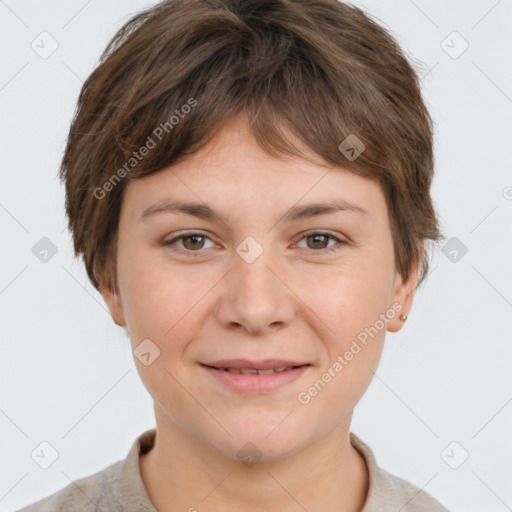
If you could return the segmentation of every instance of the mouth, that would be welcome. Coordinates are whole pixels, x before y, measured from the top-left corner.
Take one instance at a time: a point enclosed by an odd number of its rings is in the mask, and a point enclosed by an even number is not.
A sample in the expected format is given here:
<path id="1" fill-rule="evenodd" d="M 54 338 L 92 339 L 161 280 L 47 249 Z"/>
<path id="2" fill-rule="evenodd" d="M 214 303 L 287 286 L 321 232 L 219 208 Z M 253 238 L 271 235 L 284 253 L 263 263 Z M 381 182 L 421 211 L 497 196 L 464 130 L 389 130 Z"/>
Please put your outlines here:
<path id="1" fill-rule="evenodd" d="M 275 372 L 282 372 L 291 369 L 303 366 L 310 366 L 310 363 L 292 360 L 279 359 L 275 358 L 257 361 L 245 359 L 232 359 L 220 360 L 203 363 L 200 364 L 216 369 L 226 371 L 230 371 L 234 373 L 242 373 L 246 374 L 253 373 L 258 373 L 263 374 Z"/>
<path id="2" fill-rule="evenodd" d="M 259 369 L 247 367 L 248 368 L 222 367 L 217 367 L 203 364 L 203 365 L 213 369 L 221 371 L 225 371 L 238 374 L 257 374 L 262 375 L 275 373 L 279 373 L 297 368 L 304 366 L 309 366 L 309 364 L 289 366 L 284 366 L 273 368 L 263 369 Z"/>
<path id="3" fill-rule="evenodd" d="M 307 371 L 311 364 L 288 360 L 280 360 L 276 359 L 261 361 L 238 360 L 226 360 L 203 363 L 199 363 L 216 381 L 227 387 L 232 391 L 255 394 L 260 394 L 274 391 L 279 388 L 294 381 Z"/>

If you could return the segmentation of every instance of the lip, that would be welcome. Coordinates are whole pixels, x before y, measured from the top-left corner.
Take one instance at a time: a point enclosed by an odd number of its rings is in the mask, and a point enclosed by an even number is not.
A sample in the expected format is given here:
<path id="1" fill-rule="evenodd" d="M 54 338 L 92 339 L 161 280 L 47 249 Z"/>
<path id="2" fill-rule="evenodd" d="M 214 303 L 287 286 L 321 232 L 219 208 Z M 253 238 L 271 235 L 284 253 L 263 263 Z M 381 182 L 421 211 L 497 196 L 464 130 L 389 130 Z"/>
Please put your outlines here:
<path id="1" fill-rule="evenodd" d="M 233 373 L 226 370 L 221 370 L 202 363 L 200 365 L 204 370 L 218 382 L 229 389 L 238 393 L 253 394 L 263 394 L 272 392 L 289 384 L 301 377 L 306 372 L 311 368 L 311 364 L 305 364 L 301 366 L 290 364 L 282 364 L 283 362 L 288 363 L 294 363 L 289 361 L 275 360 L 270 365 L 270 360 L 266 361 L 261 361 L 259 366 L 266 365 L 266 368 L 258 368 L 252 361 L 250 365 L 245 362 L 241 363 L 242 360 L 236 360 L 238 363 L 243 365 L 238 368 L 250 368 L 263 369 L 278 368 L 284 366 L 297 366 L 299 367 L 268 374 L 251 374 Z M 230 360 L 228 365 L 223 368 L 229 367 L 235 368 L 233 360 Z M 227 361 L 219 361 L 223 364 L 229 362 Z M 280 366 L 273 366 L 277 363 Z M 219 363 L 215 361 L 215 366 Z"/>
<path id="2" fill-rule="evenodd" d="M 260 370 L 273 369 L 283 367 L 288 367 L 308 365 L 310 363 L 290 360 L 278 359 L 268 359 L 260 361 L 253 361 L 246 359 L 230 359 L 228 360 L 222 360 L 200 363 L 203 365 L 219 368 L 234 368 L 238 369 L 247 368 L 251 368 Z"/>

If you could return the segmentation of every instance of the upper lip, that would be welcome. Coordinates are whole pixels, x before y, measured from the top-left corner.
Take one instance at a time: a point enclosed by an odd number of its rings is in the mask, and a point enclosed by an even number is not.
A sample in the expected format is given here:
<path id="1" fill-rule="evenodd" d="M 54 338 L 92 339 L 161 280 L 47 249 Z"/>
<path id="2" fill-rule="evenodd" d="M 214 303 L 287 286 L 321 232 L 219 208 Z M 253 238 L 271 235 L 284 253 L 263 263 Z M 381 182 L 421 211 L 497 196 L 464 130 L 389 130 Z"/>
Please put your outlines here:
<path id="1" fill-rule="evenodd" d="M 205 362 L 200 364 L 217 368 L 255 369 L 260 370 L 280 368 L 283 367 L 290 367 L 308 365 L 311 363 L 307 363 L 290 360 L 278 359 L 270 359 L 259 361 L 253 361 L 246 359 L 228 359 L 224 360 L 220 360 L 209 362 Z"/>

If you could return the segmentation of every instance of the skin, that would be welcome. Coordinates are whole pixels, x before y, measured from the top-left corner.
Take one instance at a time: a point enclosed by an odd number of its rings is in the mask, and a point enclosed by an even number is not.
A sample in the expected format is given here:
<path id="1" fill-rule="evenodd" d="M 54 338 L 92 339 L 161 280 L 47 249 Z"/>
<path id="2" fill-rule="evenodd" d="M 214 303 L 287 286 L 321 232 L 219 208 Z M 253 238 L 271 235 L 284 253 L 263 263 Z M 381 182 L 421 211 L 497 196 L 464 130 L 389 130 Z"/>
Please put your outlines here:
<path id="1" fill-rule="evenodd" d="M 198 510 L 278 511 L 323 510 L 354 512 L 362 510 L 368 491 L 368 474 L 365 462 L 348 440 L 353 409 L 369 385 L 380 360 L 386 331 L 397 332 L 403 325 L 398 314 L 409 314 L 418 280 L 418 261 L 413 265 L 409 280 L 404 281 L 396 270 L 388 213 L 382 190 L 377 183 L 329 165 L 296 139 L 295 144 L 319 163 L 293 157 L 273 158 L 258 146 L 243 116 L 231 118 L 207 146 L 173 166 L 150 176 L 130 182 L 125 189 L 120 217 L 117 266 L 119 293 L 115 295 L 102 278 L 100 290 L 116 324 L 127 326 L 133 350 L 147 337 L 159 348 L 161 354 L 147 367 L 135 358 L 139 375 L 154 400 L 157 435 L 154 448 L 140 459 L 141 475 L 150 498 L 159 511 Z M 226 389 L 198 364 L 216 359 L 237 357 L 257 360 L 278 357 L 312 363 L 300 378 L 270 393 L 243 394 Z M 306 390 L 349 348 L 357 335 L 390 309 L 394 302 L 404 306 L 307 405 L 298 402 L 297 394 Z M 293 205 L 344 198 L 367 210 L 368 216 L 345 210 L 286 223 L 281 217 Z M 219 214 L 209 221 L 185 214 L 161 213 L 140 221 L 143 210 L 163 199 L 206 203 Z M 253 263 L 247 263 L 235 250 L 248 235 L 254 238 L 264 251 Z M 249 441 L 261 452 L 261 460 L 249 467 L 240 461 L 236 453 Z M 347 244 L 303 235 L 307 230 L 328 231 Z M 170 246 L 165 243 L 188 231 L 199 232 L 207 238 L 180 238 Z M 326 249 L 337 245 L 338 249 L 326 254 Z"/>

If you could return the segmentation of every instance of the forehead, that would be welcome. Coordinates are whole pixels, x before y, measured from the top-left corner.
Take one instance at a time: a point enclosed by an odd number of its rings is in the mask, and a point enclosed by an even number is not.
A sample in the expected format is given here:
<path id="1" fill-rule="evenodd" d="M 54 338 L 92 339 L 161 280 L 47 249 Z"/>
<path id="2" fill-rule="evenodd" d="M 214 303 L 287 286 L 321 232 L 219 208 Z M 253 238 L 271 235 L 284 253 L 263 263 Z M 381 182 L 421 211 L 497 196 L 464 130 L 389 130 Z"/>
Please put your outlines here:
<path id="1" fill-rule="evenodd" d="M 240 215 L 258 216 L 262 217 L 265 211 L 288 210 L 294 205 L 298 207 L 306 204 L 329 201 L 344 202 L 356 207 L 351 210 L 365 210 L 370 218 L 377 218 L 387 214 L 385 201 L 379 184 L 373 180 L 361 177 L 340 167 L 330 165 L 317 154 L 292 136 L 293 143 L 313 161 L 288 155 L 275 158 L 259 146 L 244 117 L 239 115 L 230 119 L 205 146 L 195 153 L 187 156 L 174 165 L 149 176 L 129 182 L 125 189 L 123 203 L 128 203 L 134 216 L 141 216 L 151 207 L 159 203 L 178 201 L 192 203 L 201 203 L 222 211 L 236 207 Z"/>

